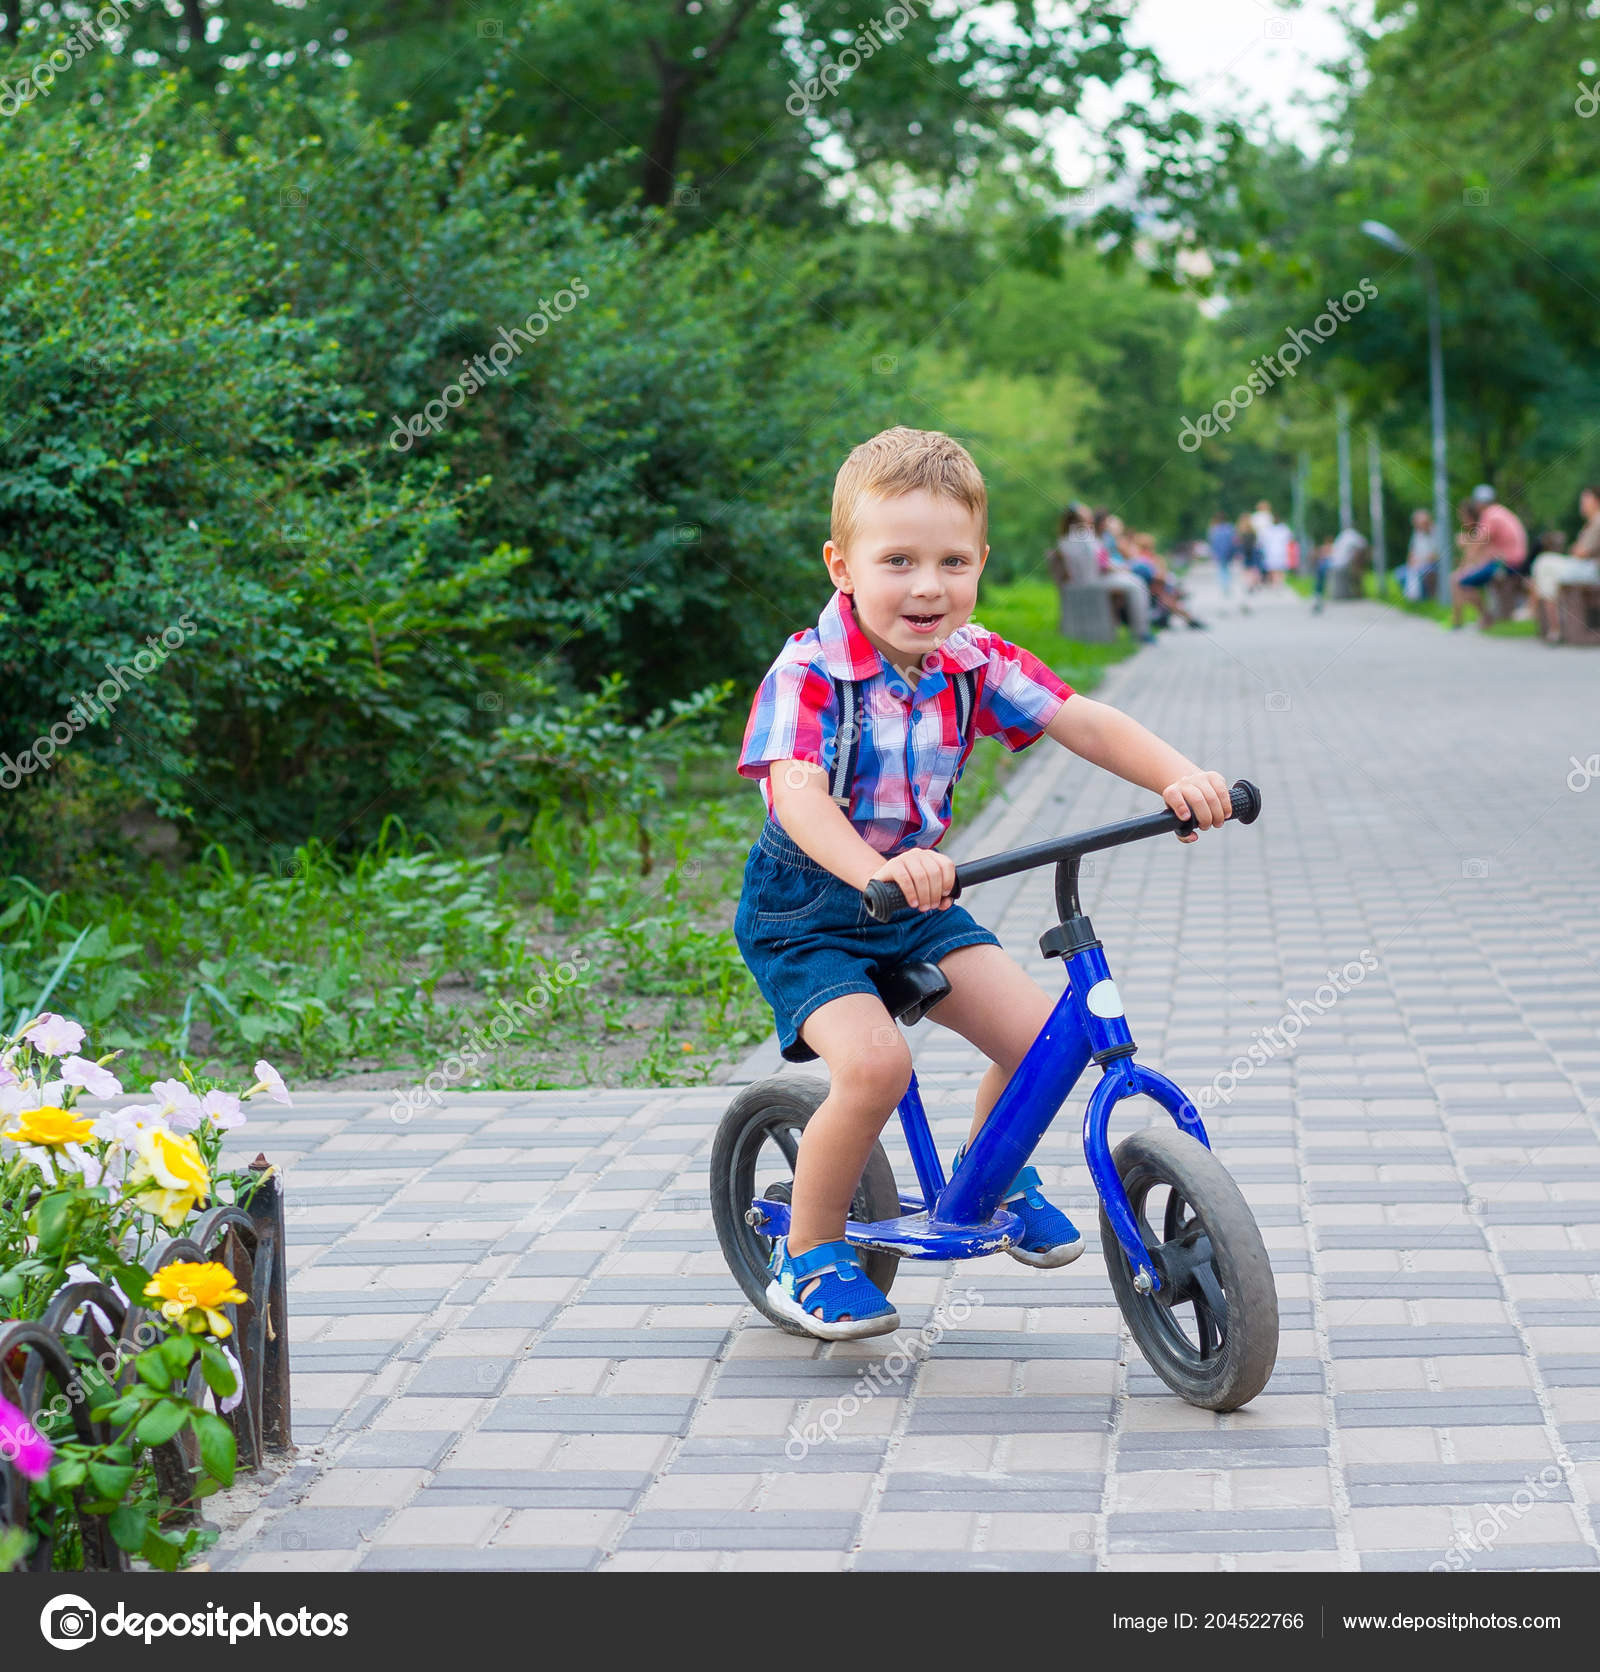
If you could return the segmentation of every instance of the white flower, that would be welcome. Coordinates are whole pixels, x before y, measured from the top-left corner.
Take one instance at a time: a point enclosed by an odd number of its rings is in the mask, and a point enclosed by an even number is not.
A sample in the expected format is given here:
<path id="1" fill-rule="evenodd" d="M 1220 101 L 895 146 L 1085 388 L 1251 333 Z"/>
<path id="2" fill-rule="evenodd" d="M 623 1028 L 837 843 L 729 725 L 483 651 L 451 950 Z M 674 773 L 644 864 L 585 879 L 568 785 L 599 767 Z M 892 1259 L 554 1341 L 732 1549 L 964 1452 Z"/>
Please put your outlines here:
<path id="1" fill-rule="evenodd" d="M 214 1090 L 205 1094 L 201 1102 L 202 1113 L 217 1129 L 225 1131 L 241 1126 L 246 1123 L 246 1117 L 241 1108 L 239 1097 L 220 1090 Z"/>
<path id="2" fill-rule="evenodd" d="M 273 1101 L 287 1105 L 291 1104 L 292 1100 L 279 1072 L 264 1060 L 258 1060 L 254 1066 L 254 1072 L 257 1084 L 251 1088 L 252 1092 L 263 1089 Z"/>
<path id="3" fill-rule="evenodd" d="M 44 1012 L 20 1035 L 46 1057 L 61 1057 L 76 1052 L 83 1042 L 85 1034 L 81 1026 L 55 1013 Z"/>
<path id="4" fill-rule="evenodd" d="M 91 1301 L 75 1309 L 68 1320 L 68 1326 L 81 1330 L 86 1316 L 92 1316 L 99 1328 L 109 1337 L 114 1333 L 111 1319 L 99 1305 Z M 82 1282 L 104 1282 L 99 1274 L 82 1262 L 76 1262 L 68 1267 L 64 1275 L 65 1280 L 56 1293 L 73 1283 Z"/>
<path id="5" fill-rule="evenodd" d="M 172 1130 L 179 1133 L 191 1131 L 198 1126 L 202 1117 L 202 1103 L 181 1080 L 172 1079 L 153 1083 L 150 1089 L 152 1095 L 160 1099 L 160 1112 Z"/>
<path id="6" fill-rule="evenodd" d="M 242 1368 L 239 1361 L 228 1347 L 218 1344 L 234 1375 L 235 1381 L 234 1392 L 220 1398 L 212 1392 L 209 1397 L 220 1413 L 226 1415 L 236 1408 L 242 1401 L 244 1393 Z"/>
<path id="7" fill-rule="evenodd" d="M 8 1052 L 0 1056 L 0 1088 L 14 1086 L 20 1082 L 11 1065 L 12 1054 Z"/>
<path id="8" fill-rule="evenodd" d="M 147 1104 L 143 1105 L 129 1105 L 109 1112 L 96 1120 L 93 1130 L 96 1137 L 133 1149 L 139 1133 L 147 1128 L 166 1128 L 165 1114 L 159 1105 Z"/>
<path id="9" fill-rule="evenodd" d="M 63 1107 L 65 1082 L 57 1080 L 38 1085 L 25 1081 L 12 1086 L 0 1087 L 0 1115 L 16 1115 L 30 1109 Z"/>
<path id="10" fill-rule="evenodd" d="M 123 1089 L 121 1083 L 110 1071 L 87 1059 L 74 1055 L 66 1058 L 61 1067 L 62 1078 L 66 1084 L 83 1087 L 92 1096 L 104 1098 L 120 1095 Z"/>

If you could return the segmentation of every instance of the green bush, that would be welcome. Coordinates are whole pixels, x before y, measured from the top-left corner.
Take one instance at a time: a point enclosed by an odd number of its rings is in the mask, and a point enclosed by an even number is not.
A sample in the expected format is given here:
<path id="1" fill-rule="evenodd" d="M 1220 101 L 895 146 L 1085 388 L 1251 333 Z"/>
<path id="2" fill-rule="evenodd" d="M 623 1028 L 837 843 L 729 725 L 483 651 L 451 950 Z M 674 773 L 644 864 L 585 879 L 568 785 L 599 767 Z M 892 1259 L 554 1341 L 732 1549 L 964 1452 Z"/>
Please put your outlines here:
<path id="1" fill-rule="evenodd" d="M 113 62 L 80 65 L 73 94 L 30 106 L 12 121 L 0 160 L 0 342 L 11 380 L 0 458 L 0 784 L 0 857 L 36 866 L 42 823 L 78 803 L 144 799 L 188 828 L 257 851 L 306 839 L 367 840 L 394 807 L 420 822 L 457 796 L 505 711 L 536 709 L 625 667 L 636 716 L 725 676 L 752 682 L 807 610 L 794 580 L 824 538 L 831 475 L 848 446 L 893 418 L 870 375 L 870 347 L 811 317 L 804 254 L 759 229 L 736 227 L 670 247 L 647 219 L 586 213 L 582 182 L 538 190 L 516 141 L 484 137 L 471 111 L 416 150 L 349 101 L 238 87 L 213 107 L 184 103 L 175 81 L 140 79 Z M 515 328 L 529 339 L 501 375 L 474 373 Z M 450 394 L 436 432 L 398 434 L 396 424 Z"/>

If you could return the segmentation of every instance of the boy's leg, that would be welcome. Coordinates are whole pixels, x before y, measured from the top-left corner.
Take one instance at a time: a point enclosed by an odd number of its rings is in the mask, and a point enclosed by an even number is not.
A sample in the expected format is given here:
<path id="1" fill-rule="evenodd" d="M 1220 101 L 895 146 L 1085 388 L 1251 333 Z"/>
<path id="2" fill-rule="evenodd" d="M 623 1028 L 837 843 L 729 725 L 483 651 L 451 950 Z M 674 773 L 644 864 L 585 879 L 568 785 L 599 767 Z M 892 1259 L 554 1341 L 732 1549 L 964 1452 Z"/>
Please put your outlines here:
<path id="1" fill-rule="evenodd" d="M 796 1159 L 787 1247 L 792 1257 L 844 1236 L 847 1213 L 873 1145 L 908 1086 L 912 1068 L 909 1047 L 878 996 L 854 993 L 827 1002 L 806 1018 L 800 1029 L 803 1040 L 828 1064 L 830 1091 L 806 1126 Z"/>
<path id="2" fill-rule="evenodd" d="M 951 984 L 951 993 L 930 1012 L 932 1019 L 966 1038 L 990 1059 L 991 1065 L 979 1086 L 968 1142 L 975 1138 L 1015 1070 L 1045 1024 L 1056 1002 L 1004 950 L 991 944 L 960 948 L 945 958 L 940 965 Z"/>

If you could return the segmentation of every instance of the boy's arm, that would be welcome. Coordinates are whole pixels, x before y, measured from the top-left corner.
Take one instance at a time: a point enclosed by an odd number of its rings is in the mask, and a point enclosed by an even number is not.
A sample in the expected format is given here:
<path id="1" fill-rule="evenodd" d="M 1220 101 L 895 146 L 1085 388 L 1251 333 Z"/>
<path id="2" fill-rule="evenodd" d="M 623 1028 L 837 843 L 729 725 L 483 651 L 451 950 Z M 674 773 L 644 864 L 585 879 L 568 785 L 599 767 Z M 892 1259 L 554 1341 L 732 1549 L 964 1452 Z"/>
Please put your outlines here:
<path id="1" fill-rule="evenodd" d="M 1045 730 L 1049 736 L 1079 756 L 1159 795 L 1180 818 L 1193 818 L 1200 828 L 1210 828 L 1228 817 L 1231 810 L 1229 789 L 1220 774 L 1203 770 L 1128 715 L 1112 707 L 1076 693 L 1065 702 Z M 1182 840 L 1197 839 L 1193 832 Z"/>
<path id="2" fill-rule="evenodd" d="M 955 876 L 954 862 L 931 849 L 915 848 L 888 860 L 855 831 L 844 811 L 831 799 L 827 772 L 813 764 L 797 760 L 771 762 L 770 776 L 773 810 L 784 831 L 808 856 L 855 889 L 862 890 L 875 877 L 893 878 L 910 904 L 924 910 L 948 907 Z"/>

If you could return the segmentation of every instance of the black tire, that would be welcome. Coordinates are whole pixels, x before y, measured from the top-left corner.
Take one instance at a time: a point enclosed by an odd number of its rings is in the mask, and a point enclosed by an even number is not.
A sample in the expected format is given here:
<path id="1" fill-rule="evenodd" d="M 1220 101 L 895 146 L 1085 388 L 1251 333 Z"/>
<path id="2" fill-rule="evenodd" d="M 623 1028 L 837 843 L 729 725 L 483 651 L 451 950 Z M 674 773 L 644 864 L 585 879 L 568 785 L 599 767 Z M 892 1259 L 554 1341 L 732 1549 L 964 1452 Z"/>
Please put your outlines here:
<path id="1" fill-rule="evenodd" d="M 772 1172 L 774 1163 L 787 1164 L 792 1182 L 793 1150 L 799 1136 L 828 1093 L 827 1083 L 816 1079 L 784 1077 L 754 1083 L 736 1097 L 719 1124 L 710 1161 L 710 1196 L 715 1227 L 724 1257 L 746 1297 L 771 1322 L 790 1333 L 805 1336 L 809 1332 L 769 1310 L 765 1292 L 771 1280 L 768 1263 L 774 1242 L 747 1224 L 743 1216 L 755 1195 L 759 1161 L 766 1160 L 760 1171 Z M 895 1218 L 901 1213 L 892 1168 L 880 1143 L 874 1145 L 848 1213 L 852 1220 L 871 1222 Z M 887 1295 L 899 1266 L 898 1256 L 879 1250 L 859 1249 L 864 1274 Z M 787 1201 L 788 1183 L 779 1178 L 760 1193 Z"/>
<path id="2" fill-rule="evenodd" d="M 1100 1214 L 1101 1242 L 1114 1293 L 1137 1344 L 1156 1373 L 1177 1394 L 1192 1405 L 1225 1413 L 1243 1406 L 1264 1388 L 1275 1364 L 1280 1330 L 1274 1277 L 1260 1231 L 1236 1183 L 1212 1153 L 1194 1138 L 1172 1127 L 1155 1126 L 1129 1135 L 1112 1155 L 1145 1244 L 1153 1249 L 1176 1239 L 1175 1259 L 1197 1251 L 1201 1257 L 1156 1294 L 1142 1294 L 1134 1288 L 1133 1271 L 1102 1207 Z M 1147 1209 L 1164 1194 L 1159 1227 L 1152 1223 Z"/>

